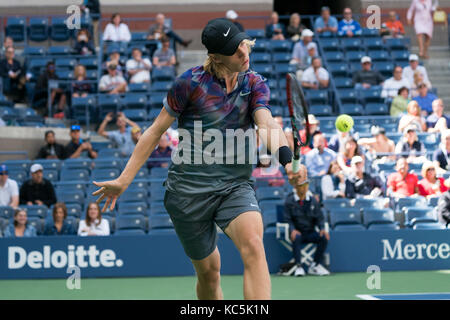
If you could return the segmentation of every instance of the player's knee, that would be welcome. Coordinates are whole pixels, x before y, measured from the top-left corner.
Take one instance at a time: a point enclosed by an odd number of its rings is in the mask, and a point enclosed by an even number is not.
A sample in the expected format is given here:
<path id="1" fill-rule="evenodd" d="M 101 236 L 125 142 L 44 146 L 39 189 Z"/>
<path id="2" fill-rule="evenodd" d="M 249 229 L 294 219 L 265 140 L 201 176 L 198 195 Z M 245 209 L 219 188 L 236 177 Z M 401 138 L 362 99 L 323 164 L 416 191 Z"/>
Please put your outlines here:
<path id="1" fill-rule="evenodd" d="M 259 259 L 264 258 L 264 248 L 263 244 L 262 237 L 258 236 L 259 235 L 256 235 L 246 238 L 241 245 L 241 254 L 245 264 L 249 263 L 250 264 Z"/>
<path id="2" fill-rule="evenodd" d="M 218 286 L 220 283 L 220 268 L 219 268 L 212 266 L 199 272 L 197 272 L 197 277 L 200 283 L 204 285 L 206 285 L 212 287 Z"/>

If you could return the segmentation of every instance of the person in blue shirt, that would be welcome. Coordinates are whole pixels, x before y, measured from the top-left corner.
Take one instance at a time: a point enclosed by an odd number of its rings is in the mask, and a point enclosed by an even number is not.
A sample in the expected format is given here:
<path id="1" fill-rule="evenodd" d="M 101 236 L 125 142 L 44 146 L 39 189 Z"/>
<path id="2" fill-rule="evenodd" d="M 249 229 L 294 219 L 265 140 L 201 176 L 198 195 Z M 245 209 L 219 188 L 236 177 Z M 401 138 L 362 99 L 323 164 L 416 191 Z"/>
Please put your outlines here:
<path id="1" fill-rule="evenodd" d="M 286 33 L 284 24 L 279 22 L 279 17 L 277 12 L 273 12 L 271 15 L 270 22 L 266 27 L 265 31 L 266 37 L 266 38 L 274 40 L 285 40 L 285 33 Z"/>
<path id="2" fill-rule="evenodd" d="M 65 204 L 59 202 L 54 205 L 52 212 L 53 220 L 46 223 L 43 234 L 46 235 L 75 235 L 76 233 L 72 225 L 66 222 L 67 214 L 67 208 Z"/>
<path id="3" fill-rule="evenodd" d="M 325 146 L 325 136 L 321 133 L 315 135 L 313 139 L 313 144 L 314 148 L 306 154 L 305 159 L 305 163 L 311 176 L 322 176 L 326 174 L 331 162 L 336 159 L 336 153 Z"/>
<path id="4" fill-rule="evenodd" d="M 420 83 L 418 86 L 419 95 L 413 98 L 413 100 L 417 101 L 423 113 L 425 111 L 427 116 L 433 112 L 432 107 L 432 102 L 438 98 L 436 95 L 428 91 L 428 86 L 424 83 Z"/>
<path id="5" fill-rule="evenodd" d="M 338 27 L 338 22 L 336 18 L 331 16 L 329 7 L 322 7 L 321 12 L 321 17 L 319 17 L 315 20 L 314 24 L 314 28 L 316 33 L 325 37 L 329 37 L 334 35 L 337 33 Z"/>
<path id="6" fill-rule="evenodd" d="M 14 214 L 14 222 L 9 224 L 6 228 L 4 232 L 4 237 L 32 237 L 37 236 L 37 230 L 31 225 L 27 224 L 27 214 L 26 210 L 22 208 L 18 208 Z"/>
<path id="7" fill-rule="evenodd" d="M 340 36 L 347 37 L 351 37 L 361 35 L 362 31 L 360 24 L 352 18 L 352 10 L 348 7 L 343 10 L 344 19 L 339 22 L 338 27 L 338 35 Z"/>

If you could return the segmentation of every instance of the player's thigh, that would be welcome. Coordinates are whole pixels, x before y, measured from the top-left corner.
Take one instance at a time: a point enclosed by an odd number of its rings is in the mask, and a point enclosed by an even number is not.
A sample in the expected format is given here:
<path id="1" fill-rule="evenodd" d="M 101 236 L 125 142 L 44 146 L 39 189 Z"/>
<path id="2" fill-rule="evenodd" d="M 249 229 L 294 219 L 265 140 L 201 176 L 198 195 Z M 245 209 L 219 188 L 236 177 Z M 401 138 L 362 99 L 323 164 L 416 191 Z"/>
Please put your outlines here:
<path id="1" fill-rule="evenodd" d="M 231 221 L 227 227 L 224 231 L 233 241 L 242 254 L 241 250 L 246 248 L 253 249 L 260 249 L 262 244 L 263 232 L 263 222 L 262 217 L 260 212 L 256 211 L 248 211 L 241 214 L 232 221 Z"/>
<path id="2" fill-rule="evenodd" d="M 220 254 L 217 247 L 210 255 L 203 259 L 197 260 L 191 259 L 193 265 L 196 271 L 197 276 L 202 278 L 206 278 L 213 279 L 219 275 L 220 273 L 221 262 L 220 259 Z"/>

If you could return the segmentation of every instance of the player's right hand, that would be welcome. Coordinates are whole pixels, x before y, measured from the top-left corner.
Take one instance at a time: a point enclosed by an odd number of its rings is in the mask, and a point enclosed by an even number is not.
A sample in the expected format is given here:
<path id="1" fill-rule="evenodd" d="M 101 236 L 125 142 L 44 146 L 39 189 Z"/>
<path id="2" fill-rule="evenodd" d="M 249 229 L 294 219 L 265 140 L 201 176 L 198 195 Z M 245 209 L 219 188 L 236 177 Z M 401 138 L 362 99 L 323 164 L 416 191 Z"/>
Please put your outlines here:
<path id="1" fill-rule="evenodd" d="M 286 163 L 285 169 L 288 179 L 289 183 L 293 186 L 301 185 L 308 177 L 307 175 L 307 171 L 306 166 L 305 166 L 301 164 L 299 166 L 299 171 L 295 174 L 292 170 L 292 162 L 287 164 Z"/>
<path id="2" fill-rule="evenodd" d="M 114 208 L 117 200 L 120 195 L 126 190 L 127 186 L 119 181 L 118 179 L 113 180 L 101 182 L 92 182 L 97 186 L 101 188 L 91 194 L 95 196 L 100 195 L 100 196 L 96 201 L 99 205 L 102 200 L 106 198 L 106 202 L 102 209 L 104 213 L 110 204 L 109 210 L 110 208 L 111 212 Z"/>

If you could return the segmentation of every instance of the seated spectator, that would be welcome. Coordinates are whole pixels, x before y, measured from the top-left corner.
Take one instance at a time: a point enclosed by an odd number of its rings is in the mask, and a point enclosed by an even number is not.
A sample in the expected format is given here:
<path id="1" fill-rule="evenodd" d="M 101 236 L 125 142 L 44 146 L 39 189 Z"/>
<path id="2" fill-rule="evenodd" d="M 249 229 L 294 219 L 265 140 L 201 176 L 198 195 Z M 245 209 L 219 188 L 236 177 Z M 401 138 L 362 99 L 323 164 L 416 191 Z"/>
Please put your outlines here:
<path id="1" fill-rule="evenodd" d="M 193 41 L 191 40 L 184 40 L 177 34 L 172 30 L 168 23 L 165 22 L 165 18 L 164 14 L 160 13 L 156 15 L 155 24 L 151 25 L 149 29 L 147 39 L 150 40 L 160 40 L 164 35 L 172 39 L 176 42 L 186 47 Z"/>
<path id="2" fill-rule="evenodd" d="M 428 89 L 431 89 L 432 87 L 431 83 L 429 81 L 427 82 L 424 81 L 424 77 L 422 72 L 418 70 L 416 70 L 413 76 L 414 80 L 413 84 L 411 88 L 411 98 L 417 97 L 420 93 L 419 92 L 419 84 L 425 83 L 427 85 Z"/>
<path id="3" fill-rule="evenodd" d="M 129 83 L 150 83 L 150 73 L 152 66 L 151 61 L 147 58 L 143 58 L 141 50 L 138 48 L 133 48 L 132 53 L 132 58 L 127 61 L 126 66 L 127 71 L 129 76 L 130 76 Z"/>
<path id="4" fill-rule="evenodd" d="M 116 65 L 117 75 L 122 76 L 124 76 L 125 68 L 125 64 L 121 59 L 120 53 L 118 49 L 113 49 L 113 51 L 111 51 L 107 61 L 103 64 L 103 69 L 105 69 L 107 73 L 107 71 L 109 66 L 113 64 Z"/>
<path id="5" fill-rule="evenodd" d="M 132 141 L 134 144 L 136 146 L 139 140 L 142 135 L 142 129 L 140 127 L 136 126 L 131 128 L 131 137 Z"/>
<path id="6" fill-rule="evenodd" d="M 363 155 L 358 145 L 357 141 L 354 137 L 350 136 L 346 139 L 343 151 L 339 152 L 337 156 L 337 161 L 339 165 L 345 174 L 349 174 L 351 171 L 351 163 L 352 159 L 356 156 L 363 156 Z"/>
<path id="7" fill-rule="evenodd" d="M 392 117 L 396 117 L 401 116 L 406 114 L 407 110 L 407 106 L 410 101 L 412 101 L 408 98 L 409 96 L 409 89 L 406 87 L 401 87 L 398 91 L 398 95 L 394 98 L 391 104 L 390 110 L 390 114 Z"/>
<path id="8" fill-rule="evenodd" d="M 319 129 L 320 125 L 320 121 L 312 114 L 308 115 L 309 128 L 309 132 L 310 136 L 309 145 L 302 147 L 301 148 L 301 153 L 302 155 L 306 154 L 314 148 L 313 143 L 314 136 L 322 133 Z M 300 137 L 302 141 L 306 141 L 306 133 L 305 129 L 301 129 L 299 133 Z M 291 149 L 293 150 L 293 138 L 292 133 L 290 136 L 292 137 L 288 142 Z M 325 147 L 328 147 L 328 143 L 324 135 L 324 139 Z M 304 120 L 303 125 L 307 124 Z"/>
<path id="9" fill-rule="evenodd" d="M 147 163 L 147 167 L 150 169 L 154 167 L 161 167 L 166 168 L 169 166 L 169 162 L 166 160 L 171 157 L 172 148 L 170 146 L 170 139 L 167 133 L 166 133 L 161 136 L 158 146 L 155 149 L 151 154 Z M 157 160 L 160 159 L 162 160 Z"/>
<path id="10" fill-rule="evenodd" d="M 304 88 L 313 89 L 319 89 L 328 88 L 329 82 L 329 75 L 328 71 L 324 68 L 322 66 L 321 58 L 316 56 L 316 57 L 312 58 L 311 62 L 311 66 L 304 71 L 301 79 L 301 83 Z"/>
<path id="11" fill-rule="evenodd" d="M 312 43 L 312 39 L 315 34 L 309 29 L 304 29 L 301 34 L 301 40 L 294 45 L 291 62 L 289 63 L 297 65 L 298 70 L 296 75 L 297 79 L 301 79 L 302 72 L 298 72 L 304 70 L 310 66 L 310 63 L 308 63 L 308 52 L 307 48 L 308 44 Z"/>
<path id="12" fill-rule="evenodd" d="M 131 39 L 131 34 L 127 25 L 121 21 L 120 13 L 114 13 L 111 18 L 110 24 L 108 23 L 104 31 L 103 36 L 103 41 L 124 42 L 129 42 Z"/>
<path id="13" fill-rule="evenodd" d="M 432 103 L 432 105 L 433 113 L 427 117 L 426 122 L 428 128 L 428 132 L 434 133 L 438 132 L 442 132 L 450 128 L 450 118 L 446 116 L 443 112 L 444 112 L 444 105 L 442 99 L 435 99 Z"/>
<path id="14" fill-rule="evenodd" d="M 314 148 L 306 154 L 305 159 L 306 166 L 313 177 L 317 176 L 321 176 L 325 175 L 328 171 L 331 162 L 336 159 L 336 153 L 333 151 L 325 147 L 325 136 L 321 133 L 315 135 L 313 139 Z"/>
<path id="15" fill-rule="evenodd" d="M 436 95 L 428 91 L 428 86 L 424 83 L 422 83 L 418 85 L 419 95 L 413 98 L 412 100 L 417 101 L 421 109 L 424 116 L 426 116 L 432 113 L 432 102 L 438 98 Z"/>
<path id="16" fill-rule="evenodd" d="M 121 76 L 117 74 L 117 64 L 110 64 L 108 67 L 108 74 L 102 76 L 99 83 L 99 90 L 103 93 L 114 94 L 118 94 L 126 92 L 127 87 L 127 83 L 125 79 Z"/>
<path id="17" fill-rule="evenodd" d="M 418 194 L 418 179 L 417 175 L 408 172 L 409 170 L 409 166 L 406 158 L 401 157 L 397 160 L 396 167 L 397 172 L 391 173 L 388 177 L 387 185 L 388 189 L 387 195 L 391 197 L 400 198 L 406 197 L 410 197 Z"/>
<path id="18" fill-rule="evenodd" d="M 161 40 L 162 48 L 156 50 L 153 56 L 153 65 L 156 67 L 164 67 L 169 66 L 174 67 L 176 64 L 176 57 L 174 51 L 168 46 L 170 46 L 170 42 L 168 38 L 166 37 L 162 37 Z"/>
<path id="19" fill-rule="evenodd" d="M 345 143 L 348 138 L 350 133 L 348 131 L 346 132 L 341 132 L 343 131 L 336 130 L 336 134 L 335 134 L 331 137 L 329 142 L 328 144 L 328 148 L 336 152 L 337 153 L 342 151 L 343 152 L 344 151 Z"/>
<path id="20" fill-rule="evenodd" d="M 368 173 L 364 172 L 364 161 L 362 157 L 358 156 L 354 156 L 351 160 L 351 170 L 345 181 L 345 196 L 350 199 L 361 198 L 376 198 L 382 196 L 383 193 L 382 188 L 382 184 L 381 180 L 377 177 L 375 177 Z"/>
<path id="21" fill-rule="evenodd" d="M 414 84 L 414 73 L 415 71 L 419 71 L 423 76 L 423 82 L 426 83 L 430 83 L 427 73 L 427 71 L 425 67 L 419 65 L 419 57 L 415 54 L 411 54 L 409 57 L 409 66 L 406 66 L 403 70 L 403 75 L 402 77 L 408 80 L 410 84 L 409 88 L 413 88 Z"/>
<path id="22" fill-rule="evenodd" d="M 297 13 L 293 13 L 292 15 L 291 13 L 289 24 L 286 30 L 286 34 L 289 39 L 294 42 L 295 42 L 299 41 L 302 33 L 306 28 L 301 22 L 301 18 L 299 14 Z"/>
<path id="23" fill-rule="evenodd" d="M 402 78 L 402 67 L 400 66 L 395 66 L 395 67 L 393 71 L 393 77 L 390 78 L 385 81 L 383 85 L 383 89 L 381 95 L 382 98 L 394 98 L 397 96 L 398 92 L 399 89 L 404 87 L 409 88 L 409 83 L 406 79 Z"/>
<path id="24" fill-rule="evenodd" d="M 14 222 L 8 225 L 4 232 L 4 237 L 33 237 L 37 236 L 37 232 L 35 228 L 31 225 L 27 223 L 27 212 L 24 208 L 19 208 L 15 210 L 14 217 Z"/>
<path id="25" fill-rule="evenodd" d="M 0 51 L 0 56 L 4 56 L 7 48 L 10 47 L 14 47 L 14 41 L 12 37 L 8 36 L 7 35 L 4 39 L 2 47 Z"/>
<path id="26" fill-rule="evenodd" d="M 384 78 L 379 71 L 371 69 L 372 61 L 370 57 L 366 56 L 361 58 L 362 70 L 355 71 L 353 75 L 352 81 L 355 89 L 368 89 L 377 86 L 383 85 Z"/>
<path id="27" fill-rule="evenodd" d="M 85 97 L 93 92 L 91 84 L 87 82 L 86 69 L 83 65 L 77 65 L 74 69 L 74 77 L 75 81 L 73 82 L 72 83 L 72 97 Z"/>
<path id="28" fill-rule="evenodd" d="M 450 224 L 450 189 L 449 189 L 444 193 L 443 193 L 438 202 L 437 211 L 438 218 L 440 222 L 444 224 L 447 228 Z"/>
<path id="29" fill-rule="evenodd" d="M 342 37 L 352 37 L 361 35 L 362 31 L 360 24 L 352 18 L 352 12 L 351 8 L 347 7 L 348 8 L 344 8 L 343 14 L 344 18 L 339 22 L 338 27 L 338 35 Z"/>
<path id="30" fill-rule="evenodd" d="M 408 162 L 423 162 L 426 155 L 426 151 L 425 147 L 423 143 L 419 141 L 416 131 L 416 127 L 413 125 L 409 125 L 411 126 L 406 127 L 404 131 L 404 138 L 400 139 L 395 148 L 395 153 L 402 154 L 401 156 L 408 159 Z"/>
<path id="31" fill-rule="evenodd" d="M 319 35 L 326 37 L 332 36 L 336 34 L 338 29 L 338 22 L 336 18 L 331 16 L 330 13 L 330 8 L 328 7 L 322 7 L 321 10 L 321 17 L 319 17 L 315 20 L 314 25 L 314 31 Z"/>
<path id="32" fill-rule="evenodd" d="M 317 275 L 330 275 L 329 271 L 322 266 L 322 261 L 329 239 L 329 235 L 324 227 L 325 219 L 319 203 L 309 189 L 309 183 L 306 179 L 302 184 L 294 186 L 293 192 L 288 195 L 285 201 L 284 219 L 289 225 L 289 230 L 290 238 L 293 244 L 293 254 L 297 267 L 294 274 L 296 276 L 304 276 L 305 272 L 301 264 L 301 250 L 305 243 L 314 243 L 317 245 L 313 260 L 308 270 L 308 274 Z M 319 232 L 315 231 L 318 227 Z"/>
<path id="33" fill-rule="evenodd" d="M 341 198 L 345 198 L 345 177 L 337 161 L 332 161 L 329 167 L 328 171 L 326 175 L 322 176 L 321 180 L 321 184 L 322 198 L 324 200 L 328 199 Z"/>
<path id="34" fill-rule="evenodd" d="M 8 173 L 7 166 L 3 164 L 4 165 L 0 165 L 0 206 L 9 206 L 13 208 L 17 208 L 19 203 L 19 191 L 17 182 L 14 180 L 9 178 Z"/>
<path id="35" fill-rule="evenodd" d="M 93 34 L 94 42 L 96 47 L 99 47 L 99 35 L 98 28 L 100 24 L 101 13 L 100 6 L 100 0 L 87 0 L 81 5 L 81 9 L 83 13 L 84 14 L 89 15 L 89 12 L 92 20 Z"/>
<path id="36" fill-rule="evenodd" d="M 55 65 L 53 61 L 47 63 L 45 71 L 40 75 L 36 83 L 35 89 L 34 102 L 42 102 L 33 106 L 38 109 L 38 111 L 42 113 L 43 116 L 47 116 L 48 108 L 47 109 L 48 88 L 50 80 L 58 80 L 58 77 L 55 72 Z M 64 110 L 66 103 L 66 96 L 64 90 L 58 87 L 51 89 L 51 107 L 57 102 L 57 108 L 56 112 L 61 114 Z"/>
<path id="37" fill-rule="evenodd" d="M 94 159 L 98 156 L 96 149 L 95 151 L 89 141 L 82 142 L 84 141 L 80 137 L 80 129 L 81 129 L 79 125 L 72 125 L 70 132 L 71 141 L 65 146 L 64 153 L 64 159 L 70 158 L 74 158 L 87 157 Z"/>
<path id="38" fill-rule="evenodd" d="M 266 25 L 265 32 L 266 38 L 273 40 L 285 40 L 285 28 L 284 24 L 279 22 L 279 17 L 277 12 L 272 12 L 270 20 L 270 24 Z"/>
<path id="39" fill-rule="evenodd" d="M 422 167 L 422 171 L 421 171 L 423 179 L 418 182 L 418 189 L 420 195 L 428 198 L 433 197 L 440 196 L 449 189 L 445 184 L 444 178 L 436 176 L 436 171 L 435 164 L 430 161 L 424 162 Z"/>
<path id="40" fill-rule="evenodd" d="M 279 169 L 279 163 L 276 161 L 272 162 L 272 157 L 266 154 L 259 156 L 259 160 L 257 166 L 252 173 L 252 177 L 257 178 L 255 179 L 261 178 L 267 181 L 270 186 L 283 186 L 285 181 L 284 180 L 283 175 Z"/>
<path id="41" fill-rule="evenodd" d="M 312 60 L 316 57 L 318 56 L 318 51 L 316 43 L 312 42 L 308 44 L 306 48 L 307 50 L 307 54 L 308 54 L 306 58 L 306 62 L 310 67 L 312 64 Z"/>
<path id="42" fill-rule="evenodd" d="M 426 122 L 425 118 L 421 115 L 420 107 L 417 102 L 418 101 L 410 101 L 407 106 L 407 114 L 401 117 L 399 124 L 398 131 L 402 133 L 406 127 L 410 125 L 414 125 L 417 132 L 426 132 L 427 128 L 426 126 Z"/>
<path id="43" fill-rule="evenodd" d="M 60 144 L 56 143 L 55 134 L 53 130 L 49 130 L 45 132 L 45 139 L 46 145 L 40 148 L 40 149 L 36 158 L 37 159 L 60 159 L 60 160 L 64 159 L 64 146 Z"/>
<path id="44" fill-rule="evenodd" d="M 10 100 L 14 102 L 18 102 L 23 101 L 24 90 L 24 86 L 23 69 L 19 61 L 15 59 L 15 49 L 12 47 L 7 47 L 5 51 L 5 58 L 0 60 L 0 76 L 3 82 L 3 92 Z"/>
<path id="45" fill-rule="evenodd" d="M 405 33 L 404 27 L 401 21 L 397 19 L 397 15 L 395 11 L 390 11 L 389 14 L 389 20 L 384 23 L 383 24 L 381 30 L 381 35 L 385 38 L 400 38 L 404 37 Z"/>
<path id="46" fill-rule="evenodd" d="M 117 115 L 117 119 L 116 124 L 118 128 L 117 130 L 109 131 L 105 131 L 107 124 L 113 120 L 114 115 L 115 114 L 111 112 L 106 115 L 97 132 L 100 135 L 108 139 L 114 143 L 114 147 L 119 149 L 122 156 L 127 157 L 131 156 L 134 149 L 135 145 L 132 140 L 131 129 L 135 127 L 139 128 L 139 125 L 129 119 L 120 111 Z"/>
<path id="47" fill-rule="evenodd" d="M 234 10 L 228 10 L 226 13 L 226 18 L 228 19 L 236 25 L 240 31 L 240 32 L 244 32 L 245 30 L 243 26 L 237 21 L 238 15 Z"/>
<path id="48" fill-rule="evenodd" d="M 96 53 L 96 51 L 93 45 L 89 31 L 86 29 L 81 29 L 77 34 L 76 42 L 74 48 L 74 50 L 75 54 L 80 55 L 92 55 Z"/>
<path id="49" fill-rule="evenodd" d="M 434 151 L 433 156 L 432 158 L 434 162 L 439 173 L 446 172 L 444 171 L 450 170 L 450 160 L 449 162 L 450 154 L 450 130 L 445 130 L 445 131 L 441 133 L 441 142 L 438 149 Z"/>
<path id="50" fill-rule="evenodd" d="M 30 171 L 31 175 L 31 179 L 25 181 L 22 185 L 19 192 L 20 196 L 20 204 L 25 205 L 45 205 L 49 207 L 55 203 L 56 203 L 56 197 L 55 193 L 54 188 L 51 182 L 43 177 L 43 166 L 37 163 L 31 166 Z"/>
<path id="51" fill-rule="evenodd" d="M 396 158 L 394 154 L 389 156 L 377 156 L 378 153 L 395 153 L 395 143 L 386 136 L 385 128 L 374 126 L 371 128 L 371 132 L 374 138 L 360 138 L 358 141 L 358 145 L 367 148 L 368 152 L 372 153 L 377 159 L 374 161 L 383 163 L 390 160 L 394 161 Z"/>
<path id="52" fill-rule="evenodd" d="M 102 216 L 99 204 L 95 202 L 92 202 L 88 204 L 86 212 L 86 218 L 80 221 L 77 234 L 80 236 L 106 236 L 110 235 L 110 228 L 108 220 L 102 218 Z"/>
<path id="53" fill-rule="evenodd" d="M 66 219 L 67 217 L 67 208 L 65 204 L 60 202 L 55 204 L 53 208 L 52 213 L 53 221 L 49 221 L 45 224 L 43 235 L 74 235 L 77 233 L 74 229 L 71 224 L 67 223 Z"/>

